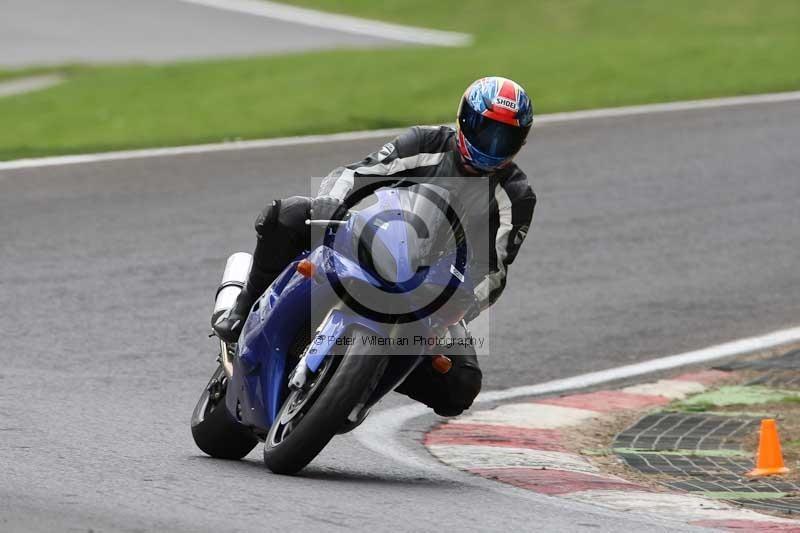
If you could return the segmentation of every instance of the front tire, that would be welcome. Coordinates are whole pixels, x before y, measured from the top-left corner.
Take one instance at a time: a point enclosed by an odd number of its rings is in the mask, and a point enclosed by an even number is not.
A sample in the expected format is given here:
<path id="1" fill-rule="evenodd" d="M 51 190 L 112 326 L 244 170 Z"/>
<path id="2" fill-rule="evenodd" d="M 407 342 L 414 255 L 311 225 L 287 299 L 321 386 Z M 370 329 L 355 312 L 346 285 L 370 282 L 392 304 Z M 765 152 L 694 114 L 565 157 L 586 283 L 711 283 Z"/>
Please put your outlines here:
<path id="1" fill-rule="evenodd" d="M 197 403 L 192 416 L 191 427 L 193 437 L 196 444 L 202 451 L 212 457 L 237 460 L 246 456 L 256 445 L 258 441 L 246 427 L 238 423 L 225 406 L 225 386 L 224 381 L 226 377 L 221 364 L 212 376 L 210 381 Z"/>
<path id="2" fill-rule="evenodd" d="M 329 356 L 315 375 L 308 391 L 291 391 L 273 423 L 264 445 L 264 462 L 271 471 L 278 474 L 295 474 L 314 459 L 346 422 L 349 415 L 363 398 L 365 391 L 375 384 L 375 379 L 388 362 L 387 356 L 374 355 L 374 349 L 360 343 L 352 344 L 343 356 L 337 355 Z M 370 333 L 365 329 L 355 328 L 349 335 L 357 339 Z M 305 392 L 308 398 L 299 397 Z"/>

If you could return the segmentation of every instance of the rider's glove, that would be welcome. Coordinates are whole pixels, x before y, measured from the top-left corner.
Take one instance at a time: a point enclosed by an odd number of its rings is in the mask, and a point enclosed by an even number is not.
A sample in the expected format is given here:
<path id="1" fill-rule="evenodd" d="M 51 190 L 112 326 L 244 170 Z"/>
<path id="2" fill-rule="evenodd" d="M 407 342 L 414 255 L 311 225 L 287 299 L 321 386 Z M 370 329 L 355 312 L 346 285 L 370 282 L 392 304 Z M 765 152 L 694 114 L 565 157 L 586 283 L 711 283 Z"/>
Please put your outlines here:
<path id="1" fill-rule="evenodd" d="M 464 315 L 463 319 L 466 323 L 471 323 L 474 319 L 478 317 L 481 312 L 480 305 L 476 299 L 471 305 L 468 309 Z"/>
<path id="2" fill-rule="evenodd" d="M 341 220 L 346 213 L 346 209 L 341 201 L 331 196 L 320 196 L 313 199 L 311 204 L 310 217 L 316 220 Z"/>

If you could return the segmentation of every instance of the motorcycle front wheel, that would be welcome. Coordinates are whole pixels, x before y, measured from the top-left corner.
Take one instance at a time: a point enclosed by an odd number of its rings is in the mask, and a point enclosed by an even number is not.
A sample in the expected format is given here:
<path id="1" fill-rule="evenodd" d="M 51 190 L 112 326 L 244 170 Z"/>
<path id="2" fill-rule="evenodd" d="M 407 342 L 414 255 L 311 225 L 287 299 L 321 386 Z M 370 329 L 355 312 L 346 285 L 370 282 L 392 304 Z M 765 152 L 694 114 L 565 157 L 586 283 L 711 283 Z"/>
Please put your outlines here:
<path id="1" fill-rule="evenodd" d="M 293 474 L 298 472 L 316 457 L 343 425 L 361 400 L 365 391 L 375 383 L 375 379 L 385 367 L 388 360 L 386 355 L 375 355 L 375 349 L 361 343 L 355 343 L 342 355 L 329 355 L 304 389 L 291 391 L 284 402 L 271 427 L 264 446 L 264 462 L 272 472 L 280 474 Z M 372 334 L 366 330 L 356 327 L 348 334 L 355 338 Z"/>

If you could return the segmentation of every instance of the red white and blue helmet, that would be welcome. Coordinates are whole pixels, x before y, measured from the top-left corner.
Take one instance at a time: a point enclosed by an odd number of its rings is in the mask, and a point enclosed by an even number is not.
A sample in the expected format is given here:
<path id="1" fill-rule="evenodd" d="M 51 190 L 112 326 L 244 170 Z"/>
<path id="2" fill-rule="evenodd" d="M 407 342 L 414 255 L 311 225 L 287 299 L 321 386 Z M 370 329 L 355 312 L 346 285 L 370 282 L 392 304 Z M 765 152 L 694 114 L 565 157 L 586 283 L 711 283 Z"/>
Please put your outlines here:
<path id="1" fill-rule="evenodd" d="M 474 82 L 466 90 L 459 106 L 456 128 L 458 149 L 465 162 L 479 170 L 490 172 L 508 165 L 524 144 L 531 127 L 533 119 L 533 109 L 532 102 L 523 88 L 514 81 L 501 77 L 485 77 Z"/>

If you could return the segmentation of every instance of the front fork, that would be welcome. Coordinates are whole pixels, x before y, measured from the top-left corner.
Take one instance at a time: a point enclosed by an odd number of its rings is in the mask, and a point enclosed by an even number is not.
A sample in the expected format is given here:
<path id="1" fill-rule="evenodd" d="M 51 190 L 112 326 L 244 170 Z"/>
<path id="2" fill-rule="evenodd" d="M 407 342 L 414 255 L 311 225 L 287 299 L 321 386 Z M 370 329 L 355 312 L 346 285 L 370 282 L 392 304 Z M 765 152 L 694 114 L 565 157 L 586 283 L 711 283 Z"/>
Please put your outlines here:
<path id="1" fill-rule="evenodd" d="M 357 318 L 344 314 L 340 308 L 334 307 L 326 316 L 314 334 L 312 341 L 288 377 L 288 387 L 293 390 L 299 390 L 305 387 L 311 377 L 318 369 L 324 360 L 331 355 L 331 340 L 336 340 L 347 331 L 348 327 L 354 323 L 363 323 L 364 318 Z M 365 392 L 365 396 L 348 418 L 352 424 L 362 420 L 375 401 L 401 384 L 419 362 L 405 366 L 395 367 L 395 372 L 391 372 L 387 375 L 376 376 L 375 383 Z M 419 357 L 427 357 L 435 371 L 442 374 L 448 373 L 452 366 L 451 360 L 443 354 L 422 352 Z M 401 325 L 393 325 L 388 336 L 399 337 Z M 321 337 L 329 342 L 327 348 L 321 343 L 315 345 L 314 340 Z M 383 329 L 371 323 L 367 326 L 376 331 Z"/>
<path id="2" fill-rule="evenodd" d="M 233 360 L 236 350 L 235 345 L 230 345 L 221 339 L 219 339 L 220 347 L 220 353 L 219 362 L 222 366 L 225 373 L 228 378 L 233 378 Z"/>

